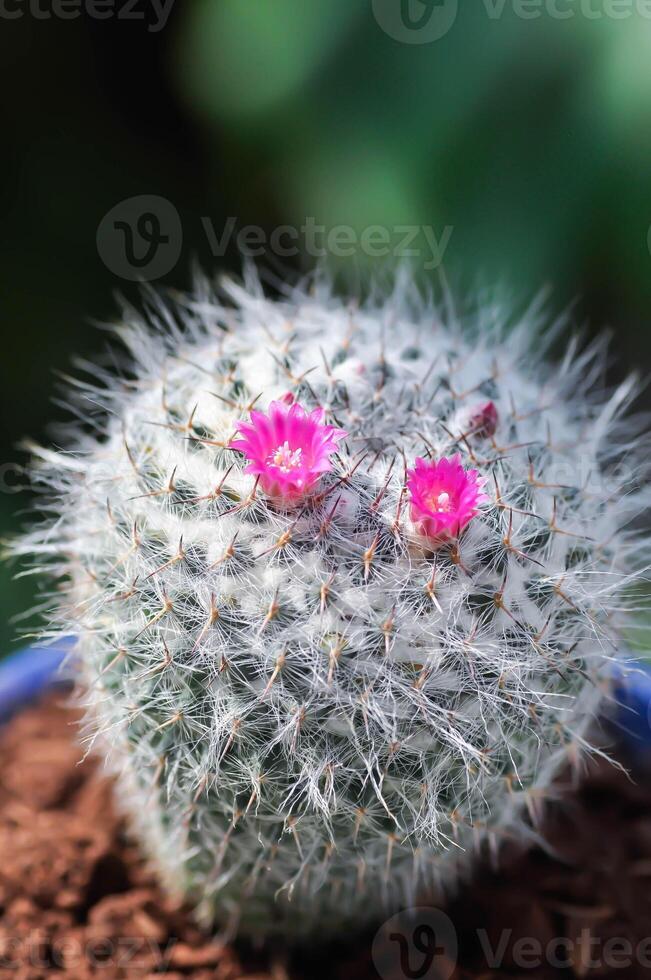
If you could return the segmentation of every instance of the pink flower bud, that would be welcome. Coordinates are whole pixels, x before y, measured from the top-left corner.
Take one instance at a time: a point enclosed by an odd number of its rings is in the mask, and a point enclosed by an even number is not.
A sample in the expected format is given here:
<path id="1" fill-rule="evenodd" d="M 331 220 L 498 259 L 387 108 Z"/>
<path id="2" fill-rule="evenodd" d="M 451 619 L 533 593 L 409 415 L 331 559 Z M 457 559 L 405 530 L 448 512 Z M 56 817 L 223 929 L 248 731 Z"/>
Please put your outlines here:
<path id="1" fill-rule="evenodd" d="M 497 408 L 493 401 L 488 401 L 476 404 L 467 410 L 461 413 L 462 425 L 465 433 L 483 438 L 488 438 L 494 435 L 497 429 L 499 417 Z"/>

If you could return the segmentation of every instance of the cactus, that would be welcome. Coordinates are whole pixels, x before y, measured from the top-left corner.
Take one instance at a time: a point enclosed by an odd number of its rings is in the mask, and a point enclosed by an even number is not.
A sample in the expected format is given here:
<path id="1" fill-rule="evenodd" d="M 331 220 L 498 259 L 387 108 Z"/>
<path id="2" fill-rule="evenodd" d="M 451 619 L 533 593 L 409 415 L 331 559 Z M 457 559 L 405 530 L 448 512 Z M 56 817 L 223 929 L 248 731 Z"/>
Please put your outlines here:
<path id="1" fill-rule="evenodd" d="M 560 769 L 594 751 L 589 734 L 627 618 L 627 590 L 645 561 L 648 543 L 634 520 L 647 504 L 634 425 L 624 415 L 635 393 L 632 381 L 605 395 L 600 384 L 604 348 L 570 344 L 560 365 L 547 366 L 546 349 L 559 332 L 547 330 L 537 306 L 515 319 L 492 300 L 463 316 L 423 298 L 399 275 L 392 294 L 357 305 L 339 301 L 323 278 L 269 300 L 251 273 L 242 285 L 226 284 L 219 293 L 200 280 L 192 296 L 175 300 L 148 299 L 144 316 L 127 310 L 119 331 L 130 353 L 124 369 L 90 367 L 73 398 L 77 418 L 63 451 L 33 448 L 45 519 L 14 547 L 56 581 L 50 632 L 75 632 L 87 743 L 105 754 L 117 783 L 117 799 L 169 891 L 194 903 L 202 920 L 251 935 L 323 933 L 364 922 L 425 895 L 453 890 L 481 855 L 496 855 L 505 840 L 536 838 L 541 808 Z M 272 406 L 298 404 L 328 425 L 327 464 L 286 506 L 247 464 L 242 433 Z M 472 493 L 458 525 L 423 518 L 418 479 L 439 479 L 441 462 Z M 277 462 L 296 463 L 295 447 L 281 442 Z M 449 493 L 437 483 L 437 510 L 448 511 Z"/>

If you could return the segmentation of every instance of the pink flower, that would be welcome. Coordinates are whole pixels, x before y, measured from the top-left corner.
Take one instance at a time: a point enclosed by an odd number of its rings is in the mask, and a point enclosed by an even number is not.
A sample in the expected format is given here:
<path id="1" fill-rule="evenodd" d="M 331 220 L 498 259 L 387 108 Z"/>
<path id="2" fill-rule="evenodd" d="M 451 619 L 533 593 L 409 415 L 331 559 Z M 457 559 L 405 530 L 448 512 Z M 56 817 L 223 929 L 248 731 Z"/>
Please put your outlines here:
<path id="1" fill-rule="evenodd" d="M 407 472 L 407 487 L 411 500 L 410 516 L 419 534 L 439 544 L 459 534 L 477 513 L 478 506 L 488 498 L 481 492 L 485 482 L 476 469 L 465 470 L 459 454 L 453 457 L 435 461 L 417 458 L 414 467 Z"/>
<path id="2" fill-rule="evenodd" d="M 323 424 L 325 413 L 321 407 L 309 413 L 296 401 L 289 405 L 285 399 L 270 404 L 267 412 L 251 410 L 249 421 L 236 423 L 239 438 L 231 442 L 231 447 L 240 451 L 251 461 L 244 471 L 259 477 L 261 487 L 270 496 L 290 503 L 296 501 L 312 490 L 324 473 L 332 470 L 331 455 L 336 452 L 338 444 L 348 434 L 338 427 Z"/>

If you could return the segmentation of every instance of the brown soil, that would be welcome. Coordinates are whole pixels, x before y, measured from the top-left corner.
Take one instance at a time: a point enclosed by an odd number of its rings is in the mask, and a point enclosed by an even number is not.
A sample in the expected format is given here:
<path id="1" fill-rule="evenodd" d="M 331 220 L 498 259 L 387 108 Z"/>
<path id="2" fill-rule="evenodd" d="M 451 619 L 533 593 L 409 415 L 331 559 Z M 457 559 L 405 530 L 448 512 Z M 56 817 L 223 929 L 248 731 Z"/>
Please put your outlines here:
<path id="1" fill-rule="evenodd" d="M 18 715 L 0 735 L 0 977 L 33 980 L 44 978 L 153 978 L 163 976 L 176 980 L 378 980 L 372 952 L 373 935 L 348 939 L 347 948 L 314 949 L 289 957 L 281 950 L 260 952 L 220 945 L 201 934 L 186 911 L 173 906 L 158 889 L 112 808 L 111 787 L 91 760 L 80 762 L 81 750 L 75 742 L 75 715 L 51 701 Z M 596 769 L 582 790 L 552 816 L 547 830 L 555 855 L 537 849 L 498 874 L 485 872 L 463 899 L 447 910 L 459 940 L 458 966 L 438 954 L 430 970 L 417 969 L 424 957 L 414 951 L 404 970 L 393 955 L 374 954 L 383 980 L 496 977 L 651 977 L 651 795 L 611 769 Z M 501 969 L 491 968 L 481 945 L 501 958 Z"/>

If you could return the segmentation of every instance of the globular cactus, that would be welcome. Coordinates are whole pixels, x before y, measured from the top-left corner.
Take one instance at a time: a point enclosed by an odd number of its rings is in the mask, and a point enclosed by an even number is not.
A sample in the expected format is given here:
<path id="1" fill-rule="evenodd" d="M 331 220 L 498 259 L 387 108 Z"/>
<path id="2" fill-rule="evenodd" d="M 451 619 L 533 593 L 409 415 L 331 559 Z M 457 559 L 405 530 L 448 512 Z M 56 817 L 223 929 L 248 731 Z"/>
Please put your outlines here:
<path id="1" fill-rule="evenodd" d="M 535 308 L 515 322 L 493 301 L 464 318 L 419 298 L 401 277 L 390 297 L 344 304 L 318 276 L 309 290 L 291 289 L 282 300 L 269 300 L 251 275 L 217 294 L 203 281 L 187 299 L 149 302 L 144 319 L 129 311 L 119 329 L 131 355 L 124 370 L 90 368 L 91 380 L 77 384 L 76 424 L 64 451 L 35 449 L 45 522 L 16 545 L 58 581 L 52 630 L 74 632 L 89 742 L 106 754 L 117 781 L 117 797 L 168 889 L 195 903 L 202 918 L 252 935 L 329 933 L 453 887 L 477 855 L 495 854 L 505 840 L 536 836 L 540 809 L 560 769 L 591 751 L 589 733 L 626 620 L 627 590 L 647 558 L 647 540 L 634 521 L 648 501 L 633 426 L 624 417 L 634 386 L 601 394 L 602 350 L 569 346 L 560 364 L 549 368 L 543 358 L 551 336 Z M 294 425 L 313 426 L 310 447 L 293 443 Z"/>

